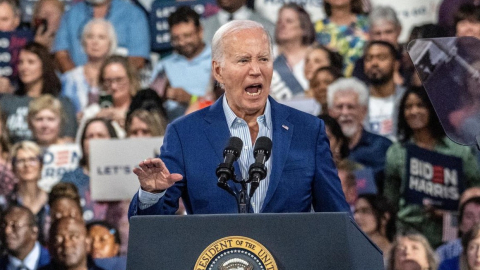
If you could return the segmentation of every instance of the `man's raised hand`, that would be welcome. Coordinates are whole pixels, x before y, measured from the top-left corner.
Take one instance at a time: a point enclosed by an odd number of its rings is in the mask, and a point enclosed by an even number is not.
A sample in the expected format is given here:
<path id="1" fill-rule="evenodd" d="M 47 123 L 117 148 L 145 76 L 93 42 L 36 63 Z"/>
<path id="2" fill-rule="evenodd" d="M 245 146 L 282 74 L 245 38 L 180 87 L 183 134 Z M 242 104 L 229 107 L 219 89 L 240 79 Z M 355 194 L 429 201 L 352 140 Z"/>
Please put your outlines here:
<path id="1" fill-rule="evenodd" d="M 158 193 L 162 192 L 173 185 L 174 183 L 183 179 L 183 176 L 177 173 L 171 174 L 166 166 L 163 161 L 159 158 L 150 158 L 152 159 L 147 159 L 139 163 L 139 167 L 132 170 L 137 176 L 139 180 L 142 190 L 152 193 Z"/>

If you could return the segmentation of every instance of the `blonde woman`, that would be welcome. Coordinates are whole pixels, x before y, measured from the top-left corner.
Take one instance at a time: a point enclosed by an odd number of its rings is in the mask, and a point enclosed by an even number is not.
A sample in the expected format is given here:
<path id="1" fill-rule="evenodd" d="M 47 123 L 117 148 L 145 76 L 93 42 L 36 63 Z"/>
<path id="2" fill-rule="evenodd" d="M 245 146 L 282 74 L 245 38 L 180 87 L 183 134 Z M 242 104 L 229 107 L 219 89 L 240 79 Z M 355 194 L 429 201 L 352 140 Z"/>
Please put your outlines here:
<path id="1" fill-rule="evenodd" d="M 29 103 L 28 117 L 28 123 L 34 139 L 41 147 L 47 147 L 53 144 L 62 144 L 73 141 L 73 138 L 69 137 L 62 137 L 62 131 L 65 120 L 65 115 L 60 101 L 51 95 L 47 94 L 39 97 L 33 100 Z"/>
<path id="2" fill-rule="evenodd" d="M 419 233 L 415 232 L 408 232 L 397 235 L 391 249 L 391 255 L 389 260 L 387 270 L 405 270 L 410 269 L 433 270 L 437 270 L 438 264 L 438 260 L 436 255 L 427 240 L 426 237 Z"/>
<path id="3" fill-rule="evenodd" d="M 41 174 L 43 165 L 43 155 L 41 147 L 35 143 L 30 141 L 22 141 L 14 145 L 11 150 L 12 165 L 14 174 L 18 178 L 18 182 L 15 187 L 13 197 L 10 203 L 23 205 L 31 210 L 36 216 L 40 234 L 39 237 L 41 243 L 44 239 L 44 235 L 40 232 L 44 232 L 43 227 L 45 223 L 45 220 L 48 215 L 48 195 L 46 192 L 39 188 L 38 183 L 41 178 Z"/>

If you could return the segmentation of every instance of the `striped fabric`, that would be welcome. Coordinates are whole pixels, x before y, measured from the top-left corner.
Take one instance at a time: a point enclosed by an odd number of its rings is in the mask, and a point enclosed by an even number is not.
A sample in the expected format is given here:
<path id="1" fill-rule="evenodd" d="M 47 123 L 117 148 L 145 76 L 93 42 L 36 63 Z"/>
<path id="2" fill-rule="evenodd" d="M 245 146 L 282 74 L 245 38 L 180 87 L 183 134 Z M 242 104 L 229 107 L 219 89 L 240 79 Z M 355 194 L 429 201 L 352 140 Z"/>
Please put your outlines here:
<path id="1" fill-rule="evenodd" d="M 254 145 L 252 145 L 252 141 L 247 123 L 242 119 L 236 116 L 227 103 L 225 94 L 223 97 L 223 108 L 231 136 L 239 137 L 243 142 L 243 148 L 240 157 L 238 161 L 242 176 L 243 179 L 248 179 L 248 174 L 249 166 L 255 162 L 253 153 Z M 269 160 L 266 163 L 268 173 L 266 178 L 260 182 L 260 184 L 251 200 L 252 207 L 255 213 L 259 213 L 261 211 L 268 188 L 270 178 L 272 159 L 273 155 L 271 155 Z M 272 139 L 272 124 L 270 103 L 267 98 L 267 102 L 264 113 L 256 119 L 259 126 L 259 132 L 257 137 L 265 136 Z M 248 186 L 248 190 L 250 190 L 250 183 Z"/>

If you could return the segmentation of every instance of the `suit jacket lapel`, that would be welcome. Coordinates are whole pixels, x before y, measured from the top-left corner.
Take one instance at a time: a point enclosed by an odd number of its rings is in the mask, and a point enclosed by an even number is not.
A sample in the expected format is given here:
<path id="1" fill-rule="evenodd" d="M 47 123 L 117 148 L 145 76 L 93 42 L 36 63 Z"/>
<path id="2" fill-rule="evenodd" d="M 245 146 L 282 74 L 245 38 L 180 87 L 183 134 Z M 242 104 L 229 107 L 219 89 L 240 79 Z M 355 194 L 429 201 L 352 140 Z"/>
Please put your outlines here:
<path id="1" fill-rule="evenodd" d="M 281 105 L 271 98 L 269 98 L 271 104 L 272 126 L 272 137 L 272 164 L 270 177 L 270 181 L 265 199 L 262 208 L 262 212 L 270 201 L 271 200 L 280 181 L 282 172 L 285 165 L 286 160 L 288 156 L 293 133 L 294 125 L 287 120 L 289 112 L 281 107 Z"/>
<path id="2" fill-rule="evenodd" d="M 211 146 L 214 150 L 218 159 L 218 163 L 223 162 L 223 151 L 226 146 L 231 135 L 227 124 L 225 115 L 223 109 L 223 95 L 211 106 L 205 117 L 206 125 L 204 131 L 209 142 Z M 241 176 L 241 172 L 238 165 L 238 161 L 234 163 L 235 174 Z M 229 185 L 232 187 L 234 186 L 231 184 Z M 240 186 L 234 185 L 238 188 Z"/>

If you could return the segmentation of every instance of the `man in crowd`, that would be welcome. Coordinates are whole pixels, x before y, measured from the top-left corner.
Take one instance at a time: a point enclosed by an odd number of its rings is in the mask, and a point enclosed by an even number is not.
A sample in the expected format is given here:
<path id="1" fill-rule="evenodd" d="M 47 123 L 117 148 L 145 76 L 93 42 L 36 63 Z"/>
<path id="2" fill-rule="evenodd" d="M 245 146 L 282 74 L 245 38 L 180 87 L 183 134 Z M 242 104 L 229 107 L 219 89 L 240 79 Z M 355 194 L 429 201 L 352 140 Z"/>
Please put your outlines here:
<path id="1" fill-rule="evenodd" d="M 152 81 L 155 85 L 155 81 L 167 80 L 168 82 L 160 85 L 166 93 L 165 95 L 169 100 L 166 104 L 167 113 L 170 121 L 179 116 L 183 115 L 188 105 L 199 97 L 205 96 L 211 80 L 211 48 L 204 43 L 203 38 L 203 29 L 200 23 L 200 16 L 193 10 L 189 7 L 184 6 L 179 8 L 169 16 L 168 20 L 171 38 L 171 43 L 175 52 L 158 63 L 153 72 Z"/>
<path id="2" fill-rule="evenodd" d="M 87 62 L 87 57 L 82 47 L 81 40 L 82 31 L 87 22 L 94 18 L 103 18 L 111 22 L 114 27 L 117 38 L 118 46 L 116 53 L 128 56 L 131 63 L 134 67 L 139 68 L 143 67 L 145 60 L 149 58 L 150 48 L 150 37 L 149 28 L 146 16 L 141 9 L 133 4 L 126 1 L 116 0 L 88 0 L 79 2 L 70 8 L 63 16 L 56 36 L 54 45 L 55 57 L 59 64 L 61 73 L 72 69 L 76 66 L 83 65 Z"/>
<path id="3" fill-rule="evenodd" d="M 399 44 L 399 37 L 401 33 L 402 27 L 394 9 L 388 6 L 377 6 L 369 13 L 369 21 L 370 25 L 369 32 L 370 41 L 382 41 L 387 42 L 393 45 L 396 51 L 395 59 L 399 60 L 394 72 L 394 83 L 401 85 L 408 85 L 412 74 L 411 62 L 410 58 Z M 365 58 L 362 57 L 356 61 L 353 73 L 352 75 L 358 78 L 368 85 L 370 79 L 366 76 L 364 68 L 364 62 Z"/>
<path id="4" fill-rule="evenodd" d="M 19 26 L 20 22 L 20 10 L 18 6 L 15 2 L 16 1 L 8 0 L 0 0 L 0 31 L 3 32 L 7 32 L 14 31 Z"/>
<path id="5" fill-rule="evenodd" d="M 365 130 L 362 123 L 363 123 L 368 111 L 368 89 L 362 82 L 355 78 L 340 78 L 329 86 L 327 92 L 328 107 L 330 116 L 337 120 L 341 127 L 343 132 L 349 139 L 349 146 L 350 152 L 349 159 L 365 166 L 373 169 L 377 186 L 381 195 L 383 188 L 383 172 L 385 165 L 386 151 L 392 143 L 389 139 Z"/>
<path id="6" fill-rule="evenodd" d="M 398 66 L 398 63 L 395 58 L 396 54 L 395 48 L 389 43 L 382 41 L 373 41 L 366 46 L 364 60 L 365 73 L 369 81 L 370 92 L 367 117 L 368 121 L 368 129 L 373 133 L 387 137 L 394 141 L 396 137 L 396 121 L 398 113 L 398 105 L 405 91 L 403 87 L 395 84 L 394 79 L 394 73 Z"/>
<path id="7" fill-rule="evenodd" d="M 209 17 L 203 22 L 204 34 L 204 39 L 207 44 L 212 44 L 212 39 L 216 31 L 223 25 L 228 22 L 232 20 L 250 20 L 255 21 L 263 25 L 272 38 L 275 32 L 275 25 L 267 19 L 261 15 L 254 11 L 250 9 L 246 6 L 246 0 L 217 0 L 217 5 L 221 8 L 218 13 L 214 15 Z"/>
<path id="8" fill-rule="evenodd" d="M 41 246 L 37 240 L 38 238 L 38 228 L 36 223 L 34 214 L 26 207 L 17 205 L 13 205 L 6 209 L 2 215 L 0 226 L 1 232 L 1 241 L 5 246 L 7 254 L 0 259 L 0 270 L 14 269 L 27 270 L 35 270 L 49 263 L 50 261 L 50 256 L 47 250 Z"/>
<path id="9" fill-rule="evenodd" d="M 42 270 L 75 270 L 79 269 L 96 270 L 103 270 L 102 268 L 98 267 L 88 255 L 88 253 L 91 247 L 91 239 L 88 237 L 86 227 L 84 221 L 81 219 L 69 217 L 64 217 L 54 221 L 50 229 L 49 236 L 49 249 L 52 255 L 52 259 L 51 263 L 39 269 Z"/>
<path id="10" fill-rule="evenodd" d="M 316 211 L 336 211 L 349 212 L 349 207 L 345 200 L 329 148 L 323 122 L 316 117 L 303 113 L 280 104 L 268 97 L 273 70 L 272 44 L 263 26 L 256 22 L 245 20 L 234 20 L 221 27 L 216 33 L 212 42 L 212 73 L 226 93 L 216 103 L 209 107 L 191 114 L 169 125 L 165 136 L 160 158 L 148 159 L 140 163 L 134 170 L 138 177 L 141 188 L 131 202 L 129 215 L 156 214 L 174 214 L 178 207 L 178 201 L 181 196 L 188 214 L 225 213 L 239 213 L 235 198 L 217 186 L 216 168 L 223 160 L 222 152 L 231 135 L 241 138 L 243 145 L 239 160 L 235 166 L 243 179 L 248 179 L 248 167 L 255 161 L 252 152 L 257 137 L 266 136 L 273 141 L 271 157 L 265 164 L 268 172 L 253 195 L 250 212 L 310 212 L 312 207 Z M 231 182 L 227 182 L 231 189 L 238 191 L 238 187 Z"/>

